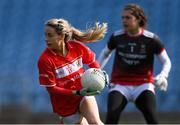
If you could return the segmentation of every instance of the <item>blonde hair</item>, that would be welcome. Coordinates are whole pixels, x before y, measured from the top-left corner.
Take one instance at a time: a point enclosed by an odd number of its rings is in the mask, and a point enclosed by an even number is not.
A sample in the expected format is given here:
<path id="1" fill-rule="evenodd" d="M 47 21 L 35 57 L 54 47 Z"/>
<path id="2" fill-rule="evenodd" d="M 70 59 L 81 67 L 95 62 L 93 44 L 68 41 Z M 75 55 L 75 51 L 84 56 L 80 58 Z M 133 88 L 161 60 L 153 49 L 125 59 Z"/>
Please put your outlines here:
<path id="1" fill-rule="evenodd" d="M 95 26 L 90 28 L 85 31 L 84 32 L 79 30 L 80 29 L 77 29 L 69 24 L 67 20 L 61 18 L 59 19 L 52 19 L 48 20 L 45 24 L 46 26 L 50 26 L 54 28 L 58 34 L 64 34 L 65 36 L 65 42 L 69 40 L 74 39 L 78 40 L 78 41 L 87 43 L 90 42 L 94 42 L 103 38 L 104 38 L 105 34 L 107 30 L 107 23 L 103 23 L 101 24 L 98 22 L 95 23 Z"/>

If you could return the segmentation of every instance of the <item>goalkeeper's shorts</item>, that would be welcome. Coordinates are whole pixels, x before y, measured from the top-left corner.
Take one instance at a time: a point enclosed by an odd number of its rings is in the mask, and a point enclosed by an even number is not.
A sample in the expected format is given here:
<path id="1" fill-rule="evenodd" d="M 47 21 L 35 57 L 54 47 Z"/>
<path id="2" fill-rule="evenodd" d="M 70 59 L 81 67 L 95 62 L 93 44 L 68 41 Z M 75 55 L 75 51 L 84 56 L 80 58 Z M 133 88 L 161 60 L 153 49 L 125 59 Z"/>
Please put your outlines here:
<path id="1" fill-rule="evenodd" d="M 111 85 L 114 87 L 110 88 L 109 92 L 116 91 L 117 91 L 124 95 L 128 101 L 130 101 L 134 102 L 137 98 L 143 91 L 148 90 L 154 93 L 155 95 L 155 89 L 154 91 L 155 86 L 153 84 L 149 83 L 145 83 L 141 85 L 137 86 L 127 85 L 123 85 L 115 84 L 111 83 Z"/>

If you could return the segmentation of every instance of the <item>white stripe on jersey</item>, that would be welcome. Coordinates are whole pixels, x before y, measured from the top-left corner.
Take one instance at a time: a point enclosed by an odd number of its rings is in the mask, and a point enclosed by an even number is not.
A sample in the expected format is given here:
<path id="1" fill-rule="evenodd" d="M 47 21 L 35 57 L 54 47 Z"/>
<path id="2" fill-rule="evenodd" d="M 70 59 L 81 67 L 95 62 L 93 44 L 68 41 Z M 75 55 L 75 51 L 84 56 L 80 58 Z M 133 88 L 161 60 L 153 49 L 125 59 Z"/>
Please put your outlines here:
<path id="1" fill-rule="evenodd" d="M 44 85 L 40 84 L 40 86 L 51 87 L 56 86 L 56 84 L 51 85 L 47 85 L 50 83 L 45 83 L 47 84 L 42 84 Z"/>
<path id="2" fill-rule="evenodd" d="M 149 31 L 145 30 L 144 29 L 143 35 L 150 38 L 154 38 L 154 36 L 155 34 Z"/>
<path id="3" fill-rule="evenodd" d="M 67 76 L 77 71 L 81 68 L 83 67 L 82 58 L 81 57 L 77 59 L 73 62 L 68 64 L 67 64 L 62 67 L 55 70 L 56 74 L 57 79 L 58 78 L 62 78 Z"/>
<path id="4" fill-rule="evenodd" d="M 39 74 L 39 76 L 48 78 L 49 76 L 46 74 Z"/>
<path id="5" fill-rule="evenodd" d="M 116 31 L 113 33 L 113 37 L 114 36 L 120 35 L 125 33 L 124 30 L 121 29 Z"/>

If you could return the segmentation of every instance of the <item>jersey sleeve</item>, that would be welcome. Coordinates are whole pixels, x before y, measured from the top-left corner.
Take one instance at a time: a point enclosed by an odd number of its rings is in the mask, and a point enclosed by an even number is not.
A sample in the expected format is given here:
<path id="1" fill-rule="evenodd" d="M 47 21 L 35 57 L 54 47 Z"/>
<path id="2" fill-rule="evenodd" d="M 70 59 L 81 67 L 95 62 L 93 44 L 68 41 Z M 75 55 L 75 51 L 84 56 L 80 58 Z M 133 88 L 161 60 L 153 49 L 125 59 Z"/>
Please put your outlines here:
<path id="1" fill-rule="evenodd" d="M 39 79 L 40 85 L 47 87 L 55 86 L 56 85 L 55 80 L 56 82 L 55 77 L 55 76 L 51 67 L 51 66 L 50 62 L 46 59 L 47 60 L 43 59 L 40 59 L 38 62 L 39 75 Z"/>
<path id="2" fill-rule="evenodd" d="M 115 42 L 116 44 L 115 39 L 113 33 L 109 39 L 108 43 L 107 44 L 108 49 L 112 50 L 116 48 L 116 46 Z"/>
<path id="3" fill-rule="evenodd" d="M 155 35 L 153 41 L 153 45 L 152 49 L 153 47 L 153 52 L 158 55 L 164 50 L 164 46 L 161 41 L 157 35 Z"/>

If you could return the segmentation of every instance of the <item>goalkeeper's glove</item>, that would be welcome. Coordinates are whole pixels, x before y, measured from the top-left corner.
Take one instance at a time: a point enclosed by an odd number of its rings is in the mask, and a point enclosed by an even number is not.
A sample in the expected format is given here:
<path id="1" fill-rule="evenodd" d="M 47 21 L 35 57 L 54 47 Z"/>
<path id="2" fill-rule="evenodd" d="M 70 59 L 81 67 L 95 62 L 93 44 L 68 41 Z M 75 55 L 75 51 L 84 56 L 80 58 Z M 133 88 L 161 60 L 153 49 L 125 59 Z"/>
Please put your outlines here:
<path id="1" fill-rule="evenodd" d="M 79 96 L 89 96 L 96 95 L 100 93 L 100 91 L 94 90 L 96 91 L 91 91 L 86 88 L 82 88 L 81 90 L 77 90 L 73 91 L 73 94 Z"/>
<path id="2" fill-rule="evenodd" d="M 105 78 L 105 84 L 108 88 L 109 86 L 109 77 L 107 73 L 105 72 L 107 71 L 102 70 L 104 74 Z"/>
<path id="3" fill-rule="evenodd" d="M 166 91 L 168 86 L 168 84 L 167 80 L 165 76 L 161 74 L 158 74 L 158 75 L 154 77 L 154 83 L 157 88 L 163 91 Z"/>

